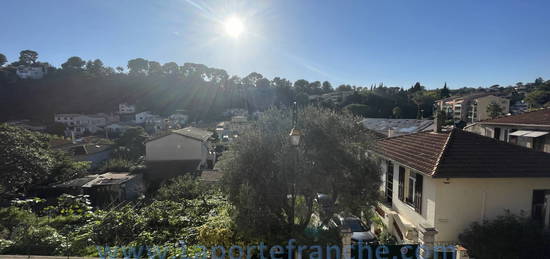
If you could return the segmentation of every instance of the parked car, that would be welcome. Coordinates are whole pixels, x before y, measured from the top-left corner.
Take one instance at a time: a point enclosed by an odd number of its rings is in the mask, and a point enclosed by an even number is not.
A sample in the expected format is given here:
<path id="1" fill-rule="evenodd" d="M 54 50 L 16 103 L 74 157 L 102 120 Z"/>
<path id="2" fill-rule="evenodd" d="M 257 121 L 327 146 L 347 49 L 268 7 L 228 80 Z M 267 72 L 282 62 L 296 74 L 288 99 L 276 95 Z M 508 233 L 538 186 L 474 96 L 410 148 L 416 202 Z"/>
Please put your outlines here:
<path id="1" fill-rule="evenodd" d="M 352 244 L 356 244 L 360 242 L 370 245 L 377 245 L 378 241 L 375 234 L 371 232 L 369 227 L 362 222 L 359 218 L 351 216 L 347 217 L 339 217 L 335 220 L 339 226 L 339 227 L 343 228 L 347 228 L 351 229 L 352 233 Z"/>

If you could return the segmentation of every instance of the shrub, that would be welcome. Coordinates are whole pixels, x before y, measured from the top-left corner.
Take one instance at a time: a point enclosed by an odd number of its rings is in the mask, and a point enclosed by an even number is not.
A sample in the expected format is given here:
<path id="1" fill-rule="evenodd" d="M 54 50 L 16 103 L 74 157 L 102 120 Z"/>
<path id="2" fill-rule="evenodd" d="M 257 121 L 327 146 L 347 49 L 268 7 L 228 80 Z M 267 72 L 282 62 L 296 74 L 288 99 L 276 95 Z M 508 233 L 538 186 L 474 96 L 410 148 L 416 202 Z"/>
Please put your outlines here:
<path id="1" fill-rule="evenodd" d="M 533 254 L 538 252 L 543 251 L 544 245 L 548 245 L 550 240 L 544 235 L 543 228 L 540 224 L 530 219 L 524 217 L 513 215 L 508 212 L 504 215 L 500 216 L 493 220 L 486 220 L 481 223 L 477 222 L 472 223 L 464 232 L 459 235 L 459 240 L 464 247 L 468 250 L 469 254 L 478 258 L 490 259 L 527 258 L 540 258 Z"/>

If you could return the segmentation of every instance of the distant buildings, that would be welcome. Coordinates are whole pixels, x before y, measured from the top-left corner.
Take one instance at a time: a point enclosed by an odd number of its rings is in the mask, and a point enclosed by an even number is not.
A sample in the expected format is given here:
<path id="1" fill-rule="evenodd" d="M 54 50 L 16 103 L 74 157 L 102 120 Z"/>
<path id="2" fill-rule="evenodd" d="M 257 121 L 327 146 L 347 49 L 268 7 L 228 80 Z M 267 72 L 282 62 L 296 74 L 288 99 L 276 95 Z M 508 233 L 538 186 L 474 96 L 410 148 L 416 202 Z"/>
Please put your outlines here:
<path id="1" fill-rule="evenodd" d="M 487 111 L 487 107 L 492 103 L 498 104 L 501 108 L 503 114 L 507 114 L 510 109 L 510 103 L 509 99 L 504 98 L 485 93 L 475 94 L 459 97 L 452 97 L 436 101 L 436 105 L 439 110 L 446 112 L 447 116 L 456 121 L 474 122 L 489 119 L 490 117 Z"/>
<path id="2" fill-rule="evenodd" d="M 119 114 L 134 114 L 136 110 L 135 107 L 135 105 L 131 105 L 126 103 L 122 103 L 120 104 L 119 105 Z"/>
<path id="3" fill-rule="evenodd" d="M 103 127 L 107 125 L 107 123 L 115 119 L 115 118 L 106 114 L 101 113 L 97 114 L 88 115 L 80 114 L 54 114 L 54 121 L 58 123 L 66 124 L 66 135 L 70 135 L 72 134 L 77 135 L 82 135 L 88 133 L 95 133 L 103 129 Z"/>
<path id="4" fill-rule="evenodd" d="M 465 130 L 481 135 L 533 149 L 538 151 L 542 151 L 550 153 L 550 108 L 539 110 L 516 115 L 508 116 L 482 121 L 466 126 Z"/>
<path id="5" fill-rule="evenodd" d="M 17 76 L 21 79 L 40 79 L 44 77 L 47 74 L 48 70 L 48 66 L 45 64 L 41 64 L 39 65 L 31 66 L 25 65 L 21 65 L 17 67 L 16 72 Z"/>

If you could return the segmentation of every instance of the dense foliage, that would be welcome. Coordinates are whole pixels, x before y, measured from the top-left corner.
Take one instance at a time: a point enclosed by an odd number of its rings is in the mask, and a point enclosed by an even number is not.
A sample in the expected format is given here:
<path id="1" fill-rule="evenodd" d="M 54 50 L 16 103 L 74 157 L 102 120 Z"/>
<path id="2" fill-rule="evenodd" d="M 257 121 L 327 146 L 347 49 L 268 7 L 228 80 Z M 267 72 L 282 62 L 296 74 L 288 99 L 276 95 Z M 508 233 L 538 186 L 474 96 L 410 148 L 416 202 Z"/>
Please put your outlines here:
<path id="1" fill-rule="evenodd" d="M 469 255 L 476 258 L 493 259 L 539 258 L 542 258 L 542 254 L 550 244 L 550 237 L 544 233 L 544 229 L 542 225 L 528 218 L 514 215 L 507 213 L 491 221 L 486 220 L 481 223 L 477 222 L 472 223 L 464 232 L 459 235 L 459 239 L 461 243 L 468 251 Z"/>
<path id="2" fill-rule="evenodd" d="M 234 217 L 238 232 L 244 236 L 269 243 L 276 243 L 289 238 L 302 239 L 314 213 L 314 201 L 319 193 L 328 194 L 333 200 L 338 211 L 358 214 L 362 209 L 366 210 L 377 200 L 380 177 L 375 165 L 363 156 L 370 141 L 369 135 L 357 122 L 358 118 L 345 114 L 339 114 L 326 109 L 307 107 L 298 113 L 299 120 L 297 126 L 303 133 L 302 142 L 298 148 L 291 146 L 288 139 L 288 134 L 292 126 L 290 111 L 276 109 L 267 111 L 246 134 L 240 136 L 231 149 L 231 153 L 225 156 L 221 166 L 225 176 L 225 185 L 228 198 L 235 208 Z"/>
<path id="3" fill-rule="evenodd" d="M 180 65 L 170 62 L 164 64 L 139 58 L 128 61 L 127 74 L 121 66 L 116 69 L 105 67 L 100 59 L 85 61 L 78 57 L 71 57 L 59 68 L 47 66 L 48 75 L 39 80 L 20 80 L 15 73 L 17 65 L 36 66 L 44 66 L 48 64 L 38 61 L 38 53 L 28 50 L 21 52 L 20 60 L 5 66 L 0 66 L 0 108 L 3 112 L 0 116 L 0 121 L 28 119 L 50 123 L 54 113 L 82 113 L 111 112 L 116 111 L 118 104 L 124 102 L 135 103 L 140 110 L 149 110 L 157 114 L 166 115 L 173 113 L 177 109 L 186 109 L 191 116 L 191 120 L 216 121 L 228 108 L 243 108 L 250 111 L 264 110 L 272 106 L 288 106 L 294 99 L 303 105 L 310 103 L 310 97 L 338 91 L 356 91 L 355 96 L 346 99 L 344 103 L 335 103 L 329 98 L 322 98 L 318 105 L 328 108 L 340 109 L 349 104 L 362 104 L 368 107 L 353 113 L 370 117 L 393 117 L 392 109 L 400 106 L 402 118 L 431 117 L 433 99 L 449 96 L 449 90 L 446 86 L 439 90 L 426 90 L 418 82 L 407 91 L 400 87 L 374 86 L 369 88 L 346 85 L 340 85 L 334 89 L 330 82 L 310 81 L 301 79 L 294 82 L 278 77 L 269 80 L 259 73 L 253 72 L 245 77 L 231 76 L 223 69 L 211 68 L 201 64 L 187 63 Z"/>
<path id="4" fill-rule="evenodd" d="M 230 206 L 214 186 L 202 186 L 195 177 L 186 176 L 174 180 L 161 187 L 154 199 L 147 199 L 102 210 L 92 210 L 85 196 L 76 196 L 66 195 L 60 196 L 54 205 L 43 208 L 36 206 L 29 207 L 22 201 L 11 207 L 0 209 L 0 254 L 66 255 L 79 256 L 98 256 L 96 246 L 127 246 L 154 245 L 171 247 L 183 240 L 190 248 L 190 253 L 197 244 L 217 244 L 222 241 L 227 244 L 235 244 L 233 227 L 229 215 Z M 165 196 L 172 190 L 179 190 L 178 193 Z M 196 188 L 184 189 L 188 186 L 197 186 Z"/>
<path id="5" fill-rule="evenodd" d="M 48 143 L 51 136 L 26 130 L 18 127 L 14 127 L 4 124 L 0 124 L 0 194 L 3 199 L 27 193 L 34 187 L 50 184 L 74 178 L 86 172 L 88 166 L 88 162 L 74 162 L 63 152 L 51 149 Z"/>

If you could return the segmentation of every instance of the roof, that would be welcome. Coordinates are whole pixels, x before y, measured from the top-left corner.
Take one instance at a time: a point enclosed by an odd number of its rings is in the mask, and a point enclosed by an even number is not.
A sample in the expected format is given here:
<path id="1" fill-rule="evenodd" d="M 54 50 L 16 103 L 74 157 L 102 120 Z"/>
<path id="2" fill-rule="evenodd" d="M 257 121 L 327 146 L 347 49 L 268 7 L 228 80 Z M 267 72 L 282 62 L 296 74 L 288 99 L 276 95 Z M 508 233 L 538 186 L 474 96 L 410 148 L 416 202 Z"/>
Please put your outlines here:
<path id="1" fill-rule="evenodd" d="M 519 125 L 527 125 L 546 126 L 550 126 L 550 108 L 545 108 L 547 109 L 542 109 L 515 115 L 508 116 L 492 119 L 486 120 L 478 123 L 485 124 L 496 124 Z"/>
<path id="2" fill-rule="evenodd" d="M 52 186 L 55 188 L 80 187 L 84 188 L 88 188 L 94 186 L 103 185 L 107 185 L 120 184 L 126 182 L 131 179 L 137 176 L 137 174 L 131 174 L 127 172 L 123 172 L 119 173 L 108 172 L 100 175 L 96 174 L 84 176 L 84 177 L 77 178 Z"/>
<path id="3" fill-rule="evenodd" d="M 215 170 L 204 170 L 202 171 L 200 176 L 200 180 L 206 182 L 217 182 L 221 180 L 223 176 L 223 172 L 213 169 Z"/>
<path id="4" fill-rule="evenodd" d="M 448 132 L 437 133 L 433 132 L 425 132 L 388 138 L 377 141 L 373 148 L 374 152 L 428 175 L 438 178 L 456 177 L 463 178 L 521 177 L 550 177 L 550 154 L 511 144 L 458 129 L 454 129 Z"/>
<path id="5" fill-rule="evenodd" d="M 388 136 L 388 130 L 392 128 L 394 136 L 419 132 L 427 130 L 433 130 L 435 125 L 433 120 L 427 120 L 405 119 L 393 119 L 371 118 L 367 118 L 361 121 L 361 122 L 365 128 L 369 129 Z"/>
<path id="6" fill-rule="evenodd" d="M 212 132 L 193 127 L 186 127 L 186 128 L 175 130 L 172 131 L 167 134 L 164 134 L 150 139 L 145 142 L 149 142 L 166 136 L 172 134 L 176 134 L 194 139 L 201 141 L 205 141 L 213 135 L 213 133 Z"/>

